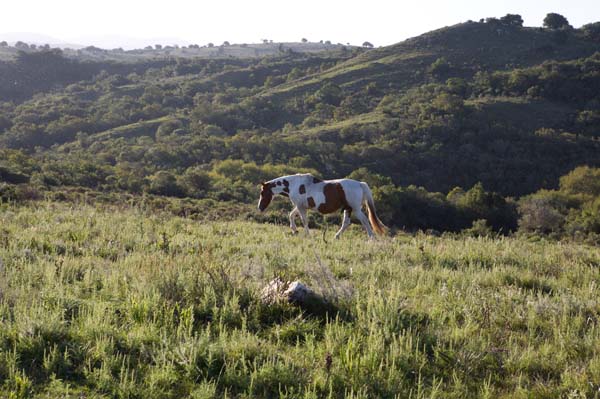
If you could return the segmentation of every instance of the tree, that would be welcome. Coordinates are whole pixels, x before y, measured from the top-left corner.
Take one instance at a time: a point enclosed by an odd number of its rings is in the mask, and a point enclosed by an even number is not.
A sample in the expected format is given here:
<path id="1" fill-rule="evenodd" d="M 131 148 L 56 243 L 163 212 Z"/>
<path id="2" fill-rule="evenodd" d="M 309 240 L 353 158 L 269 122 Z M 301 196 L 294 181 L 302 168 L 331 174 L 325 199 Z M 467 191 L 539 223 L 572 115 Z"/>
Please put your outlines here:
<path id="1" fill-rule="evenodd" d="M 211 187 L 211 178 L 207 172 L 197 167 L 192 167 L 187 169 L 181 178 L 179 182 L 180 184 L 186 192 L 188 196 L 198 198 L 204 197 Z"/>
<path id="2" fill-rule="evenodd" d="M 3 42 L 0 42 L 0 47 L 7 47 L 8 45 L 9 44 L 5 41 L 1 41 Z"/>
<path id="3" fill-rule="evenodd" d="M 366 48 L 372 48 L 374 47 L 373 44 L 367 41 L 363 42 L 362 46 Z"/>
<path id="4" fill-rule="evenodd" d="M 223 46 L 230 46 L 230 42 L 228 41 L 224 41 L 222 45 Z"/>
<path id="5" fill-rule="evenodd" d="M 348 178 L 366 182 L 370 187 L 372 189 L 373 189 L 387 185 L 394 185 L 390 177 L 374 173 L 365 167 L 361 167 L 353 171 L 348 177 Z"/>
<path id="6" fill-rule="evenodd" d="M 303 43 L 307 43 L 308 40 L 306 38 L 302 38 L 301 41 Z"/>
<path id="7" fill-rule="evenodd" d="M 586 110 L 579 112 L 576 118 L 576 122 L 578 126 L 581 130 L 583 134 L 593 138 L 597 138 L 600 137 L 600 110 Z"/>
<path id="8" fill-rule="evenodd" d="M 559 29 L 564 27 L 568 27 L 570 26 L 567 19 L 563 16 L 559 14 L 555 13 L 551 13 L 547 14 L 543 21 L 543 25 L 545 28 L 554 29 Z"/>
<path id="9" fill-rule="evenodd" d="M 429 69 L 430 73 L 435 76 L 441 76 L 447 73 L 450 69 L 450 65 L 448 61 L 447 61 L 445 57 L 440 57 L 435 61 L 431 65 Z"/>
<path id="10" fill-rule="evenodd" d="M 594 22 L 596 23 L 592 23 L 584 25 L 581 29 L 585 38 L 588 39 L 596 41 L 600 41 L 600 22 Z"/>
<path id="11" fill-rule="evenodd" d="M 156 50 L 160 50 L 162 49 L 162 45 L 160 44 L 156 44 L 155 47 Z"/>
<path id="12" fill-rule="evenodd" d="M 338 106 L 343 98 L 344 97 L 341 88 L 333 83 L 327 83 L 315 93 L 315 98 L 320 102 L 336 106 Z"/>
<path id="13" fill-rule="evenodd" d="M 523 20 L 521 16 L 517 14 L 507 14 L 507 15 L 501 18 L 500 19 L 501 23 L 505 24 L 503 25 L 522 27 L 523 25 Z"/>

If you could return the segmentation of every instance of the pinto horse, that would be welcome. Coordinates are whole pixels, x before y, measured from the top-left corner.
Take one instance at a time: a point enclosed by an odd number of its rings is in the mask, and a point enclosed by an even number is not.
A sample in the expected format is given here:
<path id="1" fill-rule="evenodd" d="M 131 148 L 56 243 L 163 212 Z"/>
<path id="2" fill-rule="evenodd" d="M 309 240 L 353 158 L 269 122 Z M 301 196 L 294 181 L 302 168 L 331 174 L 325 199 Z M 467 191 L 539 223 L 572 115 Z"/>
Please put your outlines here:
<path id="1" fill-rule="evenodd" d="M 309 174 L 297 174 L 277 178 L 263 183 L 257 208 L 262 212 L 266 209 L 275 195 L 287 196 L 295 206 L 289 215 L 291 230 L 296 233 L 295 217 L 299 214 L 307 235 L 309 230 L 306 215 L 308 209 L 314 209 L 323 214 L 331 213 L 341 209 L 344 215 L 342 225 L 335 235 L 336 240 L 347 229 L 351 222 L 351 215 L 354 214 L 364 227 L 369 237 L 373 238 L 373 231 L 381 235 L 385 234 L 386 228 L 376 215 L 375 207 L 371 191 L 367 183 L 349 179 L 321 180 Z M 368 217 L 362 212 L 361 207 L 364 202 L 366 205 Z"/>

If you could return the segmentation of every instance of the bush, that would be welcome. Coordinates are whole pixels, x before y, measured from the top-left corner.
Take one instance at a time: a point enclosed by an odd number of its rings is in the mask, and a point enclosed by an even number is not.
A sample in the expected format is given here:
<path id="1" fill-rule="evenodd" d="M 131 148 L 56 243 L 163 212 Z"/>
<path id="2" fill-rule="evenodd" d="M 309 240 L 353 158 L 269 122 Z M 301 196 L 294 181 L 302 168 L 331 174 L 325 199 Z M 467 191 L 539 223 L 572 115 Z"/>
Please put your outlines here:
<path id="1" fill-rule="evenodd" d="M 519 212 L 521 216 L 518 223 L 521 231 L 548 234 L 548 233 L 559 232 L 562 228 L 565 221 L 565 216 L 554 207 L 552 205 L 549 199 L 534 196 L 521 201 L 519 207 Z"/>
<path id="2" fill-rule="evenodd" d="M 1 166 L 0 167 L 0 182 L 3 182 L 15 184 L 25 183 L 29 182 L 30 177 L 25 174 L 13 171 L 11 169 Z"/>
<path id="3" fill-rule="evenodd" d="M 147 190 L 149 193 L 154 194 L 168 196 L 181 197 L 185 196 L 185 190 L 179 185 L 175 176 L 171 173 L 167 171 L 160 171 L 153 175 L 150 179 L 150 185 Z"/>
<path id="4" fill-rule="evenodd" d="M 487 223 L 486 219 L 479 219 L 474 221 L 473 222 L 471 228 L 465 230 L 466 233 L 472 236 L 477 237 L 493 237 L 493 231 L 491 227 Z"/>

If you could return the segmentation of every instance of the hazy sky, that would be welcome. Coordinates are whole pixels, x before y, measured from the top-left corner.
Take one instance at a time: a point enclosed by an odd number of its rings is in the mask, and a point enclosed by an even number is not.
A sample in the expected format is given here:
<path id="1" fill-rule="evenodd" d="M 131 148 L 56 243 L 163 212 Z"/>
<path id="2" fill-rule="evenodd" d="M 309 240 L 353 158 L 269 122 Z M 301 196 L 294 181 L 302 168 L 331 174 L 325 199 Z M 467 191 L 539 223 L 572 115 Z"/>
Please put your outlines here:
<path id="1" fill-rule="evenodd" d="M 549 12 L 556 12 L 565 16 L 573 26 L 577 27 L 590 22 L 600 21 L 600 0 L 510 0 L 506 1 L 464 0 L 443 1 L 439 0 L 388 1 L 378 0 L 355 1 L 301 0 L 294 1 L 276 0 L 235 1 L 231 0 L 212 1 L 155 0 L 4 0 L 2 6 L 2 20 L 0 32 L 26 32 L 46 34 L 69 42 L 113 47 L 124 38 L 114 37 L 141 38 L 152 44 L 163 37 L 163 45 L 178 38 L 180 44 L 196 43 L 201 45 L 211 42 L 219 44 L 226 40 L 232 43 L 250 43 L 268 39 L 276 41 L 298 41 L 305 36 L 309 41 L 330 40 L 334 42 L 360 44 L 366 40 L 378 46 L 391 44 L 436 28 L 491 16 L 500 17 L 508 13 L 522 14 L 526 26 L 541 26 L 544 16 Z M 118 43 L 122 47 L 139 46 L 139 41 L 130 39 L 130 43 Z"/>

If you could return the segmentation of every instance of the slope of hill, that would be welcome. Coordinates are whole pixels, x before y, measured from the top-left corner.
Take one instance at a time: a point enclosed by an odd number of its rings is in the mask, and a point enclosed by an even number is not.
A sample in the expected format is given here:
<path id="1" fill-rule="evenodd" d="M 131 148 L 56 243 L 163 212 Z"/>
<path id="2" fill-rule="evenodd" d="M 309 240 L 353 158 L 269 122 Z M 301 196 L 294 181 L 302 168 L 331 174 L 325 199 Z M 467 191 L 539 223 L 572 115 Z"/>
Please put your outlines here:
<path id="1" fill-rule="evenodd" d="M 76 61 L 56 52 L 22 53 L 16 61 L 0 65 L 7 72 L 0 77 L 1 140 L 2 146 L 23 151 L 6 157 L 3 166 L 30 177 L 32 185 L 43 191 L 75 186 L 93 190 L 245 202 L 254 201 L 254 184 L 277 173 L 310 170 L 326 178 L 359 173 L 382 184 L 425 186 L 427 190 L 446 193 L 458 185 L 466 190 L 478 183 L 503 195 L 518 196 L 558 186 L 558 178 L 579 165 L 600 166 L 598 135 L 600 123 L 600 67 L 599 42 L 587 26 L 579 30 L 527 28 L 491 20 L 484 23 L 469 22 L 431 32 L 392 46 L 370 50 L 348 48 L 313 54 L 286 51 L 276 56 L 256 58 L 172 58 L 130 63 Z"/>
<path id="2" fill-rule="evenodd" d="M 338 65 L 325 73 L 280 86 L 273 90 L 274 93 L 285 92 L 292 90 L 300 91 L 306 85 L 309 90 L 317 83 L 324 81 L 331 81 L 343 87 L 360 87 L 372 82 L 383 84 L 398 89 L 403 89 L 426 81 L 424 70 L 440 57 L 444 57 L 449 64 L 449 69 L 444 73 L 448 76 L 469 78 L 479 71 L 507 70 L 536 65 L 548 60 L 566 60 L 587 57 L 599 50 L 598 42 L 587 40 L 580 36 L 559 31 L 537 28 L 527 28 L 490 23 L 467 22 L 427 33 L 394 45 L 371 50 Z"/>

